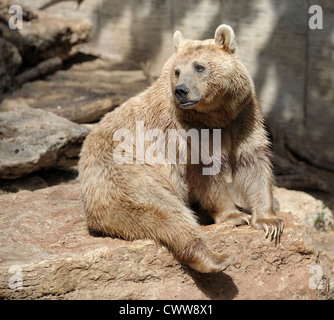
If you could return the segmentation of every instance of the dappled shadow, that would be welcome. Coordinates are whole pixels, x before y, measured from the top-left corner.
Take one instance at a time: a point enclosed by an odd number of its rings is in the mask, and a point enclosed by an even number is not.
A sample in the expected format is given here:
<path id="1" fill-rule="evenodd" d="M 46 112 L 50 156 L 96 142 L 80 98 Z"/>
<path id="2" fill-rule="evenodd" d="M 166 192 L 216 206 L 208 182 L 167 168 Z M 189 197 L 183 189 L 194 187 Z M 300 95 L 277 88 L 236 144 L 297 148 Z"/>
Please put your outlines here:
<path id="1" fill-rule="evenodd" d="M 172 38 L 172 33 L 183 24 L 185 20 L 189 23 L 194 26 L 198 39 L 213 38 L 214 32 L 219 25 L 223 23 L 229 23 L 225 17 L 225 12 L 232 15 L 240 10 L 240 5 L 233 2 L 221 0 L 213 0 L 205 2 L 206 6 L 203 8 L 204 2 L 199 0 L 186 0 L 181 2 L 174 0 L 153 0 L 132 2 L 119 0 L 103 0 L 101 4 L 95 8 L 95 14 L 97 21 L 97 26 L 95 30 L 94 42 L 99 43 L 102 31 L 106 28 L 109 22 L 118 23 L 124 18 L 126 24 L 130 24 L 124 31 L 129 28 L 130 38 L 126 54 L 123 58 L 123 68 L 141 68 L 140 65 L 145 64 L 155 59 L 161 52 L 164 34 L 169 31 Z M 255 0 L 251 0 L 243 4 L 243 9 L 247 13 L 247 20 L 254 18 L 257 13 L 252 7 Z M 199 23 L 195 20 L 199 12 L 206 19 Z M 236 32 L 243 23 L 241 22 L 233 25 Z M 122 62 L 117 67 L 122 68 Z M 192 15 L 194 18 L 192 22 Z"/>
<path id="2" fill-rule="evenodd" d="M 258 62 L 258 68 L 254 77 L 257 93 L 259 97 L 263 96 L 265 90 L 268 90 L 267 83 L 271 82 L 273 85 L 271 92 L 270 100 L 271 108 L 267 105 L 262 107 L 266 112 L 266 119 L 268 128 L 272 136 L 274 153 L 283 155 L 281 141 L 287 129 L 297 135 L 301 132 L 303 124 L 303 111 L 305 103 L 305 85 L 306 77 L 305 72 L 306 68 L 305 63 L 306 52 L 307 20 L 307 3 L 300 0 L 298 4 L 284 3 L 277 1 L 271 1 L 275 13 L 276 11 L 275 21 L 267 41 L 259 52 L 257 58 Z"/>
<path id="3" fill-rule="evenodd" d="M 331 191 L 330 185 L 309 167 L 314 166 L 333 170 L 328 163 L 334 160 L 325 160 L 323 156 L 331 143 L 328 138 L 332 127 L 328 123 L 333 121 L 333 115 L 332 108 L 327 107 L 330 102 L 324 98 L 329 95 L 333 82 L 321 78 L 324 73 L 319 69 L 314 69 L 314 63 L 323 67 L 331 61 L 328 56 L 324 62 L 322 58 L 326 53 L 316 48 L 315 40 L 317 36 L 321 38 L 317 45 L 330 44 L 333 27 L 333 22 L 327 19 L 326 29 L 314 31 L 309 28 L 308 23 L 310 17 L 308 10 L 312 1 L 304 1 L 300 0 L 293 3 L 288 3 L 272 0 L 271 4 L 276 15 L 269 37 L 257 56 L 258 66 L 254 79 L 258 96 L 262 101 L 262 107 L 265 112 L 266 124 L 272 140 L 274 159 L 274 168 L 278 186 L 290 188 L 290 189 Z M 317 102 L 312 98 L 313 92 L 319 90 L 321 93 Z M 315 60 L 318 55 L 321 59 Z M 312 142 L 317 139 L 317 144 Z"/>

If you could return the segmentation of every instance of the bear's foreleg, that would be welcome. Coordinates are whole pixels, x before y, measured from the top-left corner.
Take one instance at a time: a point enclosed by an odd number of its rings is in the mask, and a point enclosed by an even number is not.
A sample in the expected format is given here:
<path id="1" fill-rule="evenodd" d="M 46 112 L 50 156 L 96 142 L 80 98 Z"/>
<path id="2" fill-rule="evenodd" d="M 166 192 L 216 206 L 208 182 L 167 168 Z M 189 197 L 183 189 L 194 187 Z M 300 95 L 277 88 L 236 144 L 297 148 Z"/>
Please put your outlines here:
<path id="1" fill-rule="evenodd" d="M 252 215 L 249 223 L 255 228 L 264 230 L 267 238 L 270 234 L 271 239 L 275 239 L 276 243 L 280 241 L 280 237 L 284 227 L 283 222 L 280 218 L 278 218 L 273 209 L 273 199 L 272 190 L 273 174 L 267 148 L 260 148 L 251 153 L 250 152 L 241 154 L 235 163 L 232 174 L 235 191 L 239 193 L 244 200 L 247 208 L 250 208 Z"/>
<path id="2" fill-rule="evenodd" d="M 231 224 L 236 226 L 250 223 L 250 215 L 239 211 L 234 201 L 230 195 L 227 187 L 223 171 L 216 175 L 205 176 L 200 173 L 200 166 L 197 167 L 193 166 L 188 169 L 190 170 L 197 171 L 197 174 L 191 174 L 189 180 L 188 180 L 190 192 L 192 193 L 192 197 L 198 201 L 203 209 L 205 209 L 212 217 L 216 223 L 224 223 Z"/>

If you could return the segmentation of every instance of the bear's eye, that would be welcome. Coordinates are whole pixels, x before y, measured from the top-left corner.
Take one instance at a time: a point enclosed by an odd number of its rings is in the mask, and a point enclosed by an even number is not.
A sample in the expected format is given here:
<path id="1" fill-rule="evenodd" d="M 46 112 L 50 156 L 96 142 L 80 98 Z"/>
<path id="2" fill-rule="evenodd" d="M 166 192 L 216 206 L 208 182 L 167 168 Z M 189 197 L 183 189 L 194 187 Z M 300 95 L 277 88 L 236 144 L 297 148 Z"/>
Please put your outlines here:
<path id="1" fill-rule="evenodd" d="M 175 76 L 178 77 L 179 77 L 180 73 L 180 72 L 177 68 L 175 71 Z"/>
<path id="2" fill-rule="evenodd" d="M 205 67 L 201 65 L 196 64 L 195 66 L 195 70 L 198 72 L 203 72 L 205 69 Z"/>

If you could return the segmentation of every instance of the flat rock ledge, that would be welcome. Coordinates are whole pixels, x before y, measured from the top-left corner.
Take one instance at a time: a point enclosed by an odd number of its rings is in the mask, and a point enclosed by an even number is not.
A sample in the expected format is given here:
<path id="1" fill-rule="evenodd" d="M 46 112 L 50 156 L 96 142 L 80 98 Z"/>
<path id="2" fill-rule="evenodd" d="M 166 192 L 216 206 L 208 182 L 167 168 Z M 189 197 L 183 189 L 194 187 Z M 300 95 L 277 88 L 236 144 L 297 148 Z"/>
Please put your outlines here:
<path id="1" fill-rule="evenodd" d="M 285 229 L 280 243 L 276 248 L 274 243 L 264 238 L 264 232 L 256 230 L 247 226 L 235 227 L 224 225 L 212 225 L 203 227 L 210 243 L 217 251 L 228 253 L 236 258 L 233 263 L 224 273 L 212 274 L 201 274 L 181 265 L 168 251 L 148 240 L 128 241 L 93 235 L 88 232 L 79 193 L 79 184 L 50 187 L 34 191 L 21 191 L 15 194 L 0 195 L 0 299 L 187 299 L 333 299 L 333 281 L 325 264 L 320 260 L 315 246 L 307 231 L 305 224 L 298 218 L 288 213 L 280 214 L 285 222 Z"/>
<path id="2" fill-rule="evenodd" d="M 77 162 L 82 143 L 87 135 L 89 131 L 86 127 L 79 125 L 52 113 L 37 109 L 32 109 L 22 101 L 16 101 L 15 105 L 3 103 L 0 106 L 0 178 L 5 179 L 15 179 L 35 171 L 54 166 L 69 166 L 73 165 Z"/>

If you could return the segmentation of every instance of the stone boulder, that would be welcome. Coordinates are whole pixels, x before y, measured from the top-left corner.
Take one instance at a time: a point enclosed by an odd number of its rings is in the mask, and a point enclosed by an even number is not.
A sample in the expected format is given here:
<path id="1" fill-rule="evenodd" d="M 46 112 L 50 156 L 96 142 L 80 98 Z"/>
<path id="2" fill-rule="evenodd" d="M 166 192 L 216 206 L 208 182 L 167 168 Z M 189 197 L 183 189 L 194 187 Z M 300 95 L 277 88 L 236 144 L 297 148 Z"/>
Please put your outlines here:
<path id="1" fill-rule="evenodd" d="M 56 57 L 66 60 L 74 54 L 78 52 L 78 46 L 90 42 L 92 35 L 92 25 L 89 21 L 82 19 L 63 19 L 44 13 L 38 13 L 38 20 L 33 20 L 25 23 L 23 29 L 19 31 L 23 39 L 24 60 L 31 65 L 35 65 L 42 61 Z"/>
<path id="2" fill-rule="evenodd" d="M 278 209 L 284 212 L 289 211 L 300 218 L 305 224 L 311 232 L 319 232 L 317 231 L 325 232 L 334 231 L 334 216 L 331 210 L 326 205 L 323 201 L 314 199 L 312 196 L 302 191 L 289 190 L 282 188 L 275 188 L 275 197 L 279 199 L 281 204 Z"/>
<path id="3" fill-rule="evenodd" d="M 100 120 L 104 114 L 112 110 L 131 97 L 144 90 L 148 85 L 146 78 L 141 70 L 124 71 L 120 70 L 110 70 L 107 62 L 101 59 L 95 59 L 93 60 L 74 64 L 74 66 L 67 70 L 60 70 L 44 79 L 26 83 L 23 87 L 10 96 L 6 98 L 7 102 L 23 98 L 32 108 L 36 108 L 51 112 L 77 123 L 87 123 Z"/>
<path id="4" fill-rule="evenodd" d="M 23 11 L 22 29 L 9 29 L 9 21 L 12 16 L 9 12 L 9 8 L 15 2 L 0 0 L 0 95 L 4 92 L 12 91 L 26 82 L 41 78 L 58 70 L 62 67 L 63 62 L 79 52 L 82 45 L 91 41 L 93 32 L 91 23 L 85 19 L 75 18 L 71 19 L 69 18 L 65 19 L 41 12 L 36 13 L 25 6 L 22 7 Z"/>
<path id="5" fill-rule="evenodd" d="M 264 239 L 264 233 L 248 226 L 238 227 L 223 225 L 215 225 L 203 226 L 210 244 L 218 251 L 233 255 L 235 259 L 231 266 L 223 273 L 213 274 L 200 274 L 182 265 L 165 249 L 148 240 L 128 241 L 88 233 L 79 192 L 79 184 L 48 187 L 35 191 L 21 191 L 15 194 L 5 194 L 0 196 L 0 298 L 5 299 L 194 299 L 326 299 L 333 298 L 333 282 L 332 277 L 325 264 L 318 258 L 317 249 L 311 239 L 304 224 L 299 218 L 287 213 L 279 215 L 284 219 L 285 227 L 280 244 L 276 246 L 268 239 Z"/>
<path id="6" fill-rule="evenodd" d="M 51 113 L 36 109 L 33 109 L 26 105 L 24 101 L 16 100 L 16 104 L 9 104 L 3 103 L 0 107 L 0 178 L 5 179 L 13 179 L 47 167 L 58 166 L 70 166 L 76 163 L 82 143 L 89 131 L 88 129 Z"/>
<path id="7" fill-rule="evenodd" d="M 309 194 L 304 192 L 293 190 L 288 190 L 284 188 L 275 188 L 274 197 L 279 200 L 276 209 L 285 212 L 291 213 L 299 218 L 305 225 L 308 233 L 313 239 L 316 245 L 319 250 L 319 254 L 322 260 L 326 262 L 330 271 L 334 276 L 334 215 L 332 210 L 326 205 L 326 201 L 317 200 Z"/>

